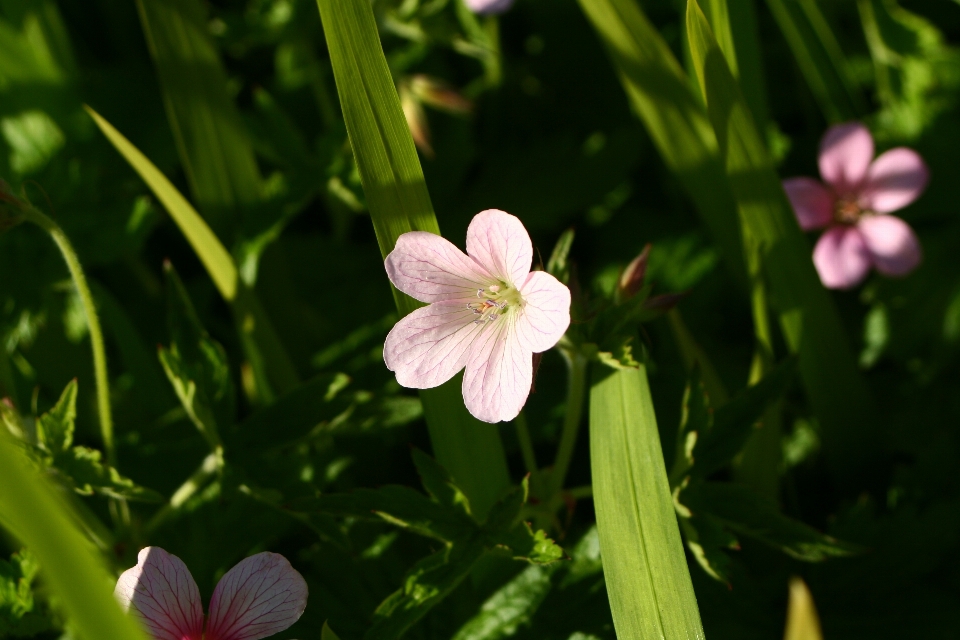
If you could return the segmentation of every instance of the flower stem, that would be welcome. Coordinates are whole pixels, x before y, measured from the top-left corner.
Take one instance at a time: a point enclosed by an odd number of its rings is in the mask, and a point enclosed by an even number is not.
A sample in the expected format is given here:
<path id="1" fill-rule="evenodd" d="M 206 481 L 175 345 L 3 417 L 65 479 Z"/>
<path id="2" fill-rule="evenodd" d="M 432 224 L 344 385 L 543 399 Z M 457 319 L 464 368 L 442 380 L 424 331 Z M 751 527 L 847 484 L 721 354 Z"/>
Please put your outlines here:
<path id="1" fill-rule="evenodd" d="M 527 470 L 533 477 L 537 476 L 539 470 L 533 449 L 532 438 L 531 438 L 525 414 L 521 411 L 514 421 L 521 450 Z"/>
<path id="2" fill-rule="evenodd" d="M 569 377 L 566 409 L 560 443 L 550 479 L 553 491 L 558 492 L 563 488 L 565 480 L 573 455 L 584 406 L 588 360 L 583 354 L 576 350 L 560 350 L 568 364 Z"/>
<path id="3" fill-rule="evenodd" d="M 48 232 L 58 247 L 66 263 L 80 298 L 89 330 L 93 355 L 98 411 L 102 436 L 109 464 L 116 466 L 116 454 L 114 446 L 112 413 L 110 403 L 109 380 L 103 335 L 92 294 L 76 253 L 63 230 L 49 217 L 31 205 L 24 213 L 24 218 Z"/>

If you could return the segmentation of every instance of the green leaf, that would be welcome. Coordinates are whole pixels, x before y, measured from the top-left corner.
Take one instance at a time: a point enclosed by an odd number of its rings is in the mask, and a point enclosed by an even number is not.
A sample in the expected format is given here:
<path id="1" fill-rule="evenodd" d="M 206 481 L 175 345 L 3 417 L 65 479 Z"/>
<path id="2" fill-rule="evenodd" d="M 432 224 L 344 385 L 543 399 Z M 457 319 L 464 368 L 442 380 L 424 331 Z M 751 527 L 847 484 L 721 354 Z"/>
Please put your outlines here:
<path id="1" fill-rule="evenodd" d="M 122 476 L 113 468 L 103 463 L 101 452 L 84 447 L 75 447 L 53 459 L 54 464 L 60 472 L 70 480 L 76 492 L 82 495 L 100 494 L 109 497 L 148 502 L 163 502 L 163 498 L 158 492 L 138 486 L 131 480 Z"/>
<path id="2" fill-rule="evenodd" d="M 563 549 L 554 541 L 548 537 L 546 532 L 542 530 L 534 531 L 529 523 L 521 522 L 510 530 L 488 534 L 488 538 L 495 546 L 502 547 L 509 551 L 513 559 L 525 561 L 535 565 L 548 565 L 567 557 Z"/>
<path id="3" fill-rule="evenodd" d="M 571 273 L 571 267 L 569 263 L 569 254 L 574 240 L 575 234 L 574 230 L 571 228 L 564 231 L 557 241 L 551 254 L 546 267 L 546 271 L 565 284 L 569 284 Z"/>
<path id="4" fill-rule="evenodd" d="M 375 19 L 370 3 L 365 0 L 317 0 L 346 126 L 357 164 L 382 256 L 393 250 L 397 237 L 412 230 L 440 233 L 419 160 L 379 38 Z M 457 377 L 438 388 L 420 391 L 434 454 L 469 498 L 474 514 L 481 518 L 510 483 L 502 444 L 497 429 L 475 419 L 467 412 L 462 399 L 461 378 Z M 403 316 L 420 306 L 418 302 L 393 289 L 397 307 Z"/>
<path id="5" fill-rule="evenodd" d="M 330 629 L 329 624 L 325 622 L 323 627 L 321 636 L 321 640 L 340 640 L 340 638 Z"/>
<path id="6" fill-rule="evenodd" d="M 809 589 L 802 579 L 795 577 L 790 581 L 790 591 L 784 640 L 824 640 L 819 619 L 813 599 Z"/>
<path id="7" fill-rule="evenodd" d="M 171 264 L 167 263 L 164 269 L 167 282 L 168 322 L 172 341 L 169 349 L 160 347 L 159 358 L 165 372 L 188 416 L 213 449 L 221 447 L 220 429 L 233 424 L 234 392 L 226 353 L 221 345 L 210 337 L 200 323 L 182 283 Z"/>
<path id="8" fill-rule="evenodd" d="M 39 570 L 38 562 L 26 548 L 12 556 L 10 562 L 0 559 L 0 637 L 32 637 L 46 630 L 51 626 L 48 618 L 37 611 L 32 584 Z"/>
<path id="9" fill-rule="evenodd" d="M 138 0 L 137 4 L 150 53 L 156 65 L 167 113 L 187 179 L 195 200 L 214 228 L 225 230 L 235 225 L 237 213 L 262 201 L 262 181 L 251 144 L 242 119 L 228 91 L 227 77 L 211 35 L 203 5 L 197 0 Z"/>
<path id="10" fill-rule="evenodd" d="M 753 538 L 779 550 L 796 559 L 809 562 L 819 562 L 834 557 L 846 557 L 862 552 L 861 548 L 851 544 L 842 542 L 819 532 L 805 524 L 781 514 L 775 502 L 744 486 L 731 483 L 704 482 L 691 484 L 689 488 L 681 492 L 678 500 L 695 515 L 708 514 L 715 518 L 736 534 Z"/>
<path id="11" fill-rule="evenodd" d="M 704 637 L 666 473 L 645 368 L 614 370 L 595 364 L 590 399 L 590 443 L 592 482 L 604 571 L 617 636 L 622 640 L 656 638 L 685 640 Z"/>
<path id="12" fill-rule="evenodd" d="M 485 554 L 485 548 L 480 539 L 475 537 L 463 543 L 457 543 L 422 560 L 405 576 L 403 587 L 387 598 L 375 611 L 372 626 L 364 636 L 364 640 L 394 640 L 399 638 L 434 606 L 451 593 L 470 572 L 477 560 Z"/>
<path id="13" fill-rule="evenodd" d="M 719 142 L 720 153 L 737 201 L 744 234 L 758 245 L 763 266 L 788 347 L 799 356 L 800 372 L 812 405 L 822 422 L 833 468 L 838 477 L 848 480 L 855 478 L 861 466 L 870 456 L 863 447 L 870 444 L 871 419 L 875 410 L 832 299 L 819 280 L 810 257 L 811 249 L 797 223 L 770 156 L 748 110 L 745 101 L 703 14 L 695 0 L 688 0 L 687 25 L 693 62 Z"/>
<path id="14" fill-rule="evenodd" d="M 725 549 L 739 549 L 739 544 L 736 538 L 725 529 L 719 521 L 707 514 L 699 514 L 685 517 L 681 513 L 680 524 L 686 545 L 690 550 L 697 562 L 706 573 L 716 580 L 730 586 L 729 574 L 732 562 Z"/>
<path id="15" fill-rule="evenodd" d="M 58 498 L 55 491 L 42 476 L 29 468 L 4 430 L 0 430 L 0 486 L 17 487 L 17 491 L 0 491 L 0 522 L 33 553 L 41 566 L 44 583 L 56 597 L 78 635 L 85 638 L 122 638 L 126 640 L 148 640 L 133 618 L 125 615 L 111 595 L 116 578 L 108 573 L 101 559 L 77 528 L 69 507 Z"/>
<path id="16" fill-rule="evenodd" d="M 39 417 L 37 421 L 37 436 L 39 445 L 52 454 L 57 454 L 67 451 L 72 446 L 75 426 L 77 389 L 77 380 L 73 379 L 67 385 L 58 401 L 54 407 Z"/>
<path id="17" fill-rule="evenodd" d="M 758 383 L 749 387 L 715 412 L 712 422 L 712 427 L 701 432 L 693 452 L 693 472 L 701 477 L 705 477 L 726 465 L 742 450 L 764 412 L 769 405 L 784 394 L 796 371 L 796 358 L 790 358 L 781 363 Z"/>
<path id="18" fill-rule="evenodd" d="M 421 479 L 422 484 L 427 492 L 436 502 L 445 507 L 471 516 L 469 500 L 465 494 L 454 484 L 453 480 L 447 472 L 437 461 L 415 447 L 412 451 L 413 460 Z"/>

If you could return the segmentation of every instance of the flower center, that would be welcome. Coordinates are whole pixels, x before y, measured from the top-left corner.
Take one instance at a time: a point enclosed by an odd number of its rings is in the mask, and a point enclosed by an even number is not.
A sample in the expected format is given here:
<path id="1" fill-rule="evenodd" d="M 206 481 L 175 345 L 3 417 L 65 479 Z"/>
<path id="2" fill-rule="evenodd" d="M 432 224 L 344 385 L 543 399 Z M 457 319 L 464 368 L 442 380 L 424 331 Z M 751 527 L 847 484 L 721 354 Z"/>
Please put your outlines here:
<path id="1" fill-rule="evenodd" d="M 856 224 L 862 215 L 869 213 L 862 208 L 858 201 L 854 199 L 842 198 L 837 201 L 834 211 L 834 218 L 837 223 L 848 225 Z"/>
<path id="2" fill-rule="evenodd" d="M 500 316 L 507 312 L 511 306 L 518 306 L 522 304 L 522 299 L 518 290 L 504 284 L 494 284 L 485 288 L 477 289 L 478 302 L 471 302 L 466 305 L 477 317 L 474 321 L 475 325 L 497 320 Z"/>

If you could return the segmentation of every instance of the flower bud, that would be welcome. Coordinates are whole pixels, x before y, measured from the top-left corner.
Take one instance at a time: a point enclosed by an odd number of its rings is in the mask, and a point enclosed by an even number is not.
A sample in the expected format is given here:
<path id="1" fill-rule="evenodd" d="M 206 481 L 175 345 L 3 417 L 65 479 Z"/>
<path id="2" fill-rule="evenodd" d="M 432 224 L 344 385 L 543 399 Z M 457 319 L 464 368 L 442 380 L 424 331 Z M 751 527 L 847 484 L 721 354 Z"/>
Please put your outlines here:
<path id="1" fill-rule="evenodd" d="M 618 286 L 621 300 L 626 300 L 635 295 L 643 287 L 648 260 L 649 255 L 652 245 L 648 243 L 637 257 L 626 267 L 621 276 Z"/>
<path id="2" fill-rule="evenodd" d="M 422 103 L 445 112 L 461 115 L 466 115 L 473 111 L 473 102 L 465 97 L 444 81 L 424 74 L 417 74 L 409 78 L 408 86 L 411 93 Z"/>

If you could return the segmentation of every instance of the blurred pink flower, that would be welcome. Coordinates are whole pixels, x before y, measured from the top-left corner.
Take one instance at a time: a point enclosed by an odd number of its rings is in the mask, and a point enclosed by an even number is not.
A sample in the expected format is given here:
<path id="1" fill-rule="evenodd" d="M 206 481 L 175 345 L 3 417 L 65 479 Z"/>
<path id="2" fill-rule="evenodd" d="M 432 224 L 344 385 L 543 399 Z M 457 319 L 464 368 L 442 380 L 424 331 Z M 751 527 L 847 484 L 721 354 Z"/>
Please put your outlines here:
<path id="1" fill-rule="evenodd" d="M 478 419 L 492 423 L 514 419 L 525 403 L 532 384 L 532 355 L 553 347 L 565 333 L 570 323 L 570 289 L 543 271 L 531 271 L 533 247 L 526 229 L 517 218 L 500 210 L 486 210 L 476 215 L 468 227 L 465 254 L 443 237 L 428 232 L 411 232 L 401 235 L 385 264 L 390 281 L 401 291 L 430 305 L 417 310 L 399 321 L 386 338 L 383 360 L 402 386 L 421 389 L 437 387 L 465 368 L 462 389 L 466 408 Z"/>
<path id="2" fill-rule="evenodd" d="M 468 8 L 475 13 L 483 15 L 488 14 L 497 14 L 505 12 L 511 7 L 515 0 L 465 0 Z"/>
<path id="3" fill-rule="evenodd" d="M 114 594 L 125 609 L 132 610 L 155 640 L 259 640 L 283 631 L 297 621 L 305 609 L 307 598 L 307 586 L 303 578 L 282 555 L 265 552 L 244 559 L 224 575 L 217 585 L 210 601 L 210 614 L 204 635 L 204 618 L 199 590 L 185 564 L 177 557 L 158 547 L 146 547 L 139 552 L 137 565 L 120 575 Z"/>
<path id="4" fill-rule="evenodd" d="M 874 141 L 866 127 L 856 121 L 830 127 L 821 141 L 819 167 L 824 184 L 811 178 L 803 177 L 787 179 L 783 184 L 801 226 L 805 231 L 827 227 L 814 248 L 813 260 L 822 282 L 827 288 L 846 289 L 860 284 L 872 266 L 883 275 L 904 276 L 918 266 L 922 257 L 920 244 L 912 229 L 901 219 L 887 214 L 911 204 L 925 189 L 929 176 L 928 169 L 920 156 L 911 149 L 900 147 L 889 150 L 874 159 Z"/>

